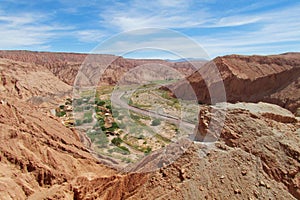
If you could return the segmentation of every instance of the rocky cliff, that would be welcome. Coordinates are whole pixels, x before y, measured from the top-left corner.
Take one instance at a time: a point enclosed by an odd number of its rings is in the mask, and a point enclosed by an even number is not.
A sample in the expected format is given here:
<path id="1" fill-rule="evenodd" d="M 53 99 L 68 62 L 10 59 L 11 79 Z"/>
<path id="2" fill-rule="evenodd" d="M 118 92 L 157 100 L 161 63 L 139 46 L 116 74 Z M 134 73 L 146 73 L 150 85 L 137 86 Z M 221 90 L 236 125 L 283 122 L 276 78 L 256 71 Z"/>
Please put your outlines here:
<path id="1" fill-rule="evenodd" d="M 300 53 L 287 53 L 287 54 L 268 56 L 247 56 L 233 55 L 215 58 L 214 60 L 205 65 L 196 72 L 187 78 L 187 81 L 175 84 L 170 87 L 179 98 L 193 98 L 185 93 L 188 84 L 191 84 L 200 103 L 210 103 L 211 99 L 209 92 L 209 88 L 212 90 L 217 90 L 217 86 L 220 79 L 216 79 L 215 73 L 212 69 L 215 67 L 219 70 L 221 78 L 225 87 L 227 102 L 236 102 L 240 101 L 247 102 L 256 102 L 263 101 L 277 104 L 290 110 L 294 113 L 300 105 L 300 83 Z"/>

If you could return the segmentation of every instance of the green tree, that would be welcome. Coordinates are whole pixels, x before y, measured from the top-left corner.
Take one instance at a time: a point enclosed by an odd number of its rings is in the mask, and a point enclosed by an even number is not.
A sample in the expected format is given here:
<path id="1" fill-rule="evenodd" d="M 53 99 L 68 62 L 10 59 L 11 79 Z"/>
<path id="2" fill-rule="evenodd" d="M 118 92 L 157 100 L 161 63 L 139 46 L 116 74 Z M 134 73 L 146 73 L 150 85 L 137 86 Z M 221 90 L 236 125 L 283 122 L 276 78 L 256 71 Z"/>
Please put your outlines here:
<path id="1" fill-rule="evenodd" d="M 118 129 L 119 127 L 117 123 L 115 122 L 112 123 L 112 128 L 114 129 Z"/>
<path id="2" fill-rule="evenodd" d="M 107 130 L 103 124 L 101 127 L 102 132 L 103 131 L 106 131 Z"/>
<path id="3" fill-rule="evenodd" d="M 106 105 L 106 108 L 110 110 L 111 113 L 112 109 L 111 105 Z"/>

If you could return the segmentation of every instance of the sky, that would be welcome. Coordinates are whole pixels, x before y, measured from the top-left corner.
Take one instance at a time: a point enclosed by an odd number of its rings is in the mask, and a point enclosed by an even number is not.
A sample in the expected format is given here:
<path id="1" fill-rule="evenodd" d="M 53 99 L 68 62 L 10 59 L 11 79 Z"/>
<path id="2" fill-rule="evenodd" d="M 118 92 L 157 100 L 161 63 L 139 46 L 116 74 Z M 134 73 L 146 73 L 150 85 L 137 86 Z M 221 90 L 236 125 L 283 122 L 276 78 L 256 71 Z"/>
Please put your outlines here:
<path id="1" fill-rule="evenodd" d="M 204 51 L 210 58 L 231 54 L 244 54 L 248 55 L 257 54 L 265 55 L 300 51 L 300 1 L 291 0 L 264 1 L 248 0 L 234 0 L 230 1 L 220 0 L 205 0 L 201 1 L 183 0 L 154 0 L 150 1 L 134 0 L 119 1 L 115 0 L 41 0 L 37 1 L 17 0 L 0 0 L 0 49 L 67 52 L 76 52 L 89 53 L 99 49 L 106 50 L 98 52 L 124 55 L 126 49 L 125 57 L 141 57 L 171 59 L 180 57 L 205 57 L 198 51 Z M 162 51 L 152 50 L 146 51 L 147 47 L 162 48 Z M 197 43 L 199 48 L 190 47 Z M 144 50 L 134 50 L 145 46 Z"/>

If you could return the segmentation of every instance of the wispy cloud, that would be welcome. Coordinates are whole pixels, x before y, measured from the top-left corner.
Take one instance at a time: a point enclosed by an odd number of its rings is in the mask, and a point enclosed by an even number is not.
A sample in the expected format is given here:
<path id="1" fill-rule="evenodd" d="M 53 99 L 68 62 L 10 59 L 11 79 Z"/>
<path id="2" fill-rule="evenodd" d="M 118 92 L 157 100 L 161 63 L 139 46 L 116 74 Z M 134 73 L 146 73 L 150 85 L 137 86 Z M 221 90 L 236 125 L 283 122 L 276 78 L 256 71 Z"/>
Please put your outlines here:
<path id="1" fill-rule="evenodd" d="M 106 7 L 106 11 L 102 12 L 100 15 L 102 19 L 101 23 L 111 27 L 112 26 L 117 28 L 122 31 L 132 30 L 140 28 L 147 28 L 151 27 L 162 28 L 169 28 L 180 29 L 187 28 L 232 27 L 245 25 L 255 23 L 259 21 L 261 17 L 256 17 L 245 15 L 234 15 L 224 16 L 213 10 L 209 10 L 205 2 L 195 7 L 195 2 L 191 1 L 184 1 L 178 0 L 174 1 L 168 0 L 158 0 L 152 1 L 146 4 L 143 2 L 134 0 L 126 3 L 127 4 L 120 3 L 116 3 Z"/>
<path id="2" fill-rule="evenodd" d="M 74 33 L 74 37 L 76 37 L 79 41 L 91 43 L 89 42 L 100 42 L 106 35 L 103 31 L 99 30 L 95 29 L 97 30 L 83 30 L 75 31 Z"/>
<path id="3" fill-rule="evenodd" d="M 146 47 L 155 46 L 159 43 L 164 44 L 166 49 L 180 49 L 179 53 L 188 52 L 188 57 L 197 56 L 195 48 L 186 44 L 184 40 L 174 37 L 169 38 L 165 35 L 159 35 L 155 38 L 142 37 L 144 35 L 149 36 L 153 30 L 144 28 L 165 28 L 179 31 L 191 37 L 204 47 L 212 57 L 232 53 L 276 52 L 280 51 L 300 51 L 300 4 L 296 2 L 283 0 L 273 1 L 236 1 L 204 0 L 200 1 L 190 0 L 155 0 L 151 1 L 131 0 L 105 0 L 101 1 L 97 0 L 79 0 L 75 3 L 71 0 L 57 0 L 31 1 L 3 0 L 0 5 L 0 49 L 35 49 L 48 48 L 50 50 L 87 52 L 103 40 L 117 33 L 124 31 L 142 29 L 141 31 L 135 31 L 122 40 L 112 48 L 117 55 L 118 47 L 124 48 L 128 45 L 132 47 L 139 47 L 132 43 L 132 38 L 141 36 L 139 43 Z"/>
<path id="4" fill-rule="evenodd" d="M 284 51 L 288 51 L 289 47 L 293 47 L 288 42 L 293 42 L 300 43 L 300 20 L 296 20 L 300 18 L 300 7 L 293 7 L 284 9 L 274 12 L 268 12 L 258 15 L 257 14 L 249 15 L 249 18 L 258 19 L 259 17 L 259 23 L 255 26 L 248 30 L 233 30 L 229 32 L 224 32 L 212 34 L 208 36 L 201 36 L 196 38 L 197 41 L 201 41 L 201 43 L 208 51 L 212 55 L 221 55 L 231 53 L 249 52 L 247 53 L 264 52 L 272 52 Z M 294 47 L 290 49 L 295 49 L 295 44 Z M 288 44 L 281 44 L 286 43 Z"/>
<path id="5" fill-rule="evenodd" d="M 146 3 L 141 1 L 133 0 L 125 4 L 121 3 L 116 3 L 112 5 L 106 7 L 106 11 L 103 11 L 100 15 L 102 19 L 102 23 L 106 24 L 108 26 L 113 26 L 117 28 L 122 31 L 131 30 L 141 28 L 153 27 L 160 28 L 180 28 L 191 27 L 196 26 L 200 24 L 205 23 L 210 14 L 203 9 L 199 9 L 191 10 L 190 7 L 189 1 L 182 1 L 178 0 L 174 1 L 166 0 L 160 0 L 150 1 Z"/>
<path id="6" fill-rule="evenodd" d="M 208 52 L 211 56 L 222 55 L 230 53 L 248 52 L 251 53 L 256 51 L 261 52 L 265 49 L 271 52 L 271 49 L 280 47 L 279 42 L 285 42 L 300 41 L 300 9 L 300 5 L 281 7 L 274 9 L 265 9 L 281 2 L 256 2 L 230 10 L 215 10 L 209 9 L 207 4 L 203 4 L 195 8 L 192 1 L 184 1 L 156 0 L 146 4 L 135 0 L 124 3 L 118 2 L 107 7 L 106 11 L 101 13 L 102 23 L 107 27 L 114 27 L 122 31 L 132 30 L 142 28 L 154 27 L 159 28 L 169 28 L 185 32 L 192 33 L 195 40 L 206 48 Z M 181 40 L 177 41 L 171 39 L 177 47 L 188 51 L 188 49 Z M 170 42 L 170 39 L 165 38 L 161 38 L 154 41 L 150 41 L 155 43 L 159 42 L 164 43 L 164 41 Z M 289 45 L 282 45 L 282 51 L 286 51 Z M 118 45 L 130 45 L 125 42 Z M 144 42 L 145 46 L 151 44 Z M 214 3 L 213 1 L 207 3 Z M 191 55 L 193 50 L 191 49 Z"/>
<path id="7" fill-rule="evenodd" d="M 206 28 L 229 27 L 233 27 L 246 25 L 256 23 L 260 21 L 262 19 L 259 17 L 248 16 L 244 16 L 242 15 L 238 16 L 234 15 L 236 16 L 232 16 L 220 18 L 212 18 L 205 24 L 198 25 L 202 28 Z"/>
<path id="8" fill-rule="evenodd" d="M 167 55 L 168 53 L 169 58 L 175 59 L 182 58 L 187 58 L 194 57 L 198 58 L 209 59 L 208 55 L 200 45 L 192 39 L 175 31 L 162 29 L 153 28 L 155 29 L 140 29 L 123 33 L 109 39 L 104 42 L 96 49 L 94 53 L 114 54 L 118 55 L 122 55 L 129 54 L 138 56 L 138 57 L 146 51 L 152 53 L 148 55 L 152 58 L 161 58 L 162 55 Z"/>
<path id="9" fill-rule="evenodd" d="M 47 25 L 44 23 L 48 16 L 43 14 L 37 13 L 23 13 L 19 14 L 9 15 L 2 11 L 0 14 L 0 48 L 4 49 L 19 48 L 34 47 L 32 46 L 45 48 L 48 44 L 49 39 L 54 37 L 61 31 L 65 31 L 70 30 L 71 27 L 66 26 L 54 25 L 56 24 Z"/>

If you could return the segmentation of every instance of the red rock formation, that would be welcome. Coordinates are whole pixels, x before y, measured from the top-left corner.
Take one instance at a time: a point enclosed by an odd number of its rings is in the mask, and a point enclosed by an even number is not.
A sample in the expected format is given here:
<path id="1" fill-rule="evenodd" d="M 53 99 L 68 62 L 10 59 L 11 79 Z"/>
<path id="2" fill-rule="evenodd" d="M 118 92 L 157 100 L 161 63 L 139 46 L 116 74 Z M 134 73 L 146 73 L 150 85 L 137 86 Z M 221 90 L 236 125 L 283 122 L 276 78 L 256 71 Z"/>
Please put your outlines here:
<path id="1" fill-rule="evenodd" d="M 300 107 L 300 87 L 299 83 L 300 79 L 300 53 L 289 53 L 291 54 L 286 54 L 270 56 L 245 56 L 233 55 L 215 58 L 214 60 L 208 63 L 199 70 L 200 73 L 196 72 L 187 78 L 189 82 L 193 87 L 199 101 L 203 103 L 210 103 L 211 99 L 208 88 L 212 90 L 218 90 L 217 83 L 214 77 L 213 66 L 217 67 L 219 71 L 225 87 L 227 102 L 236 102 L 240 101 L 247 102 L 253 102 L 264 101 L 274 103 L 286 108 L 294 112 L 296 111 L 297 107 Z M 192 97 L 185 93 L 187 87 L 185 82 L 181 82 L 170 87 L 178 97 L 190 99 Z"/>
<path id="2" fill-rule="evenodd" d="M 0 59 L 0 90 L 2 94 L 6 94 L 7 97 L 17 97 L 21 99 L 28 100 L 33 97 L 49 97 L 49 101 L 56 99 L 60 99 L 67 94 L 72 91 L 72 87 L 63 82 L 51 73 L 46 67 L 40 66 L 34 64 L 19 62 L 11 60 L 5 59 Z"/>
<path id="3" fill-rule="evenodd" d="M 66 83 L 72 86 L 81 66 L 84 62 L 88 63 L 92 63 L 99 66 L 107 66 L 108 68 L 104 73 L 100 81 L 107 84 L 116 84 L 120 79 L 124 73 L 138 66 L 149 64 L 155 64 L 159 67 L 163 66 L 170 67 L 176 70 L 181 74 L 185 76 L 189 75 L 195 71 L 195 66 L 199 68 L 199 63 L 201 65 L 205 62 L 198 62 L 194 67 L 191 63 L 184 62 L 176 63 L 168 62 L 163 60 L 135 59 L 127 59 L 120 57 L 109 55 L 104 55 L 69 53 L 62 53 L 42 52 L 20 51 L 0 51 L 0 58 L 5 58 L 28 63 L 32 64 L 41 65 L 46 67 L 59 78 Z M 156 74 L 156 78 L 164 78 L 164 74 Z"/>
<path id="4" fill-rule="evenodd" d="M 233 105 L 229 106 L 225 123 L 218 142 L 209 145 L 201 144 L 191 145 L 189 149 L 175 162 L 169 166 L 164 167 L 158 172 L 141 188 L 130 199 L 154 199 L 158 198 L 187 199 L 267 199 L 300 199 L 300 184 L 299 179 L 300 171 L 299 156 L 300 149 L 299 147 L 300 139 L 299 135 L 300 125 L 294 116 L 293 120 L 283 122 L 279 116 L 283 118 L 292 115 L 289 111 L 281 108 L 281 112 L 277 112 L 278 106 L 270 104 L 252 104 L 244 103 L 243 109 L 238 105 Z M 201 115 L 204 120 L 211 118 L 210 109 L 208 106 L 203 106 Z M 278 117 L 272 119 L 264 114 L 270 110 L 270 108 L 276 110 L 275 115 Z M 207 129 L 205 124 L 200 130 Z"/>

